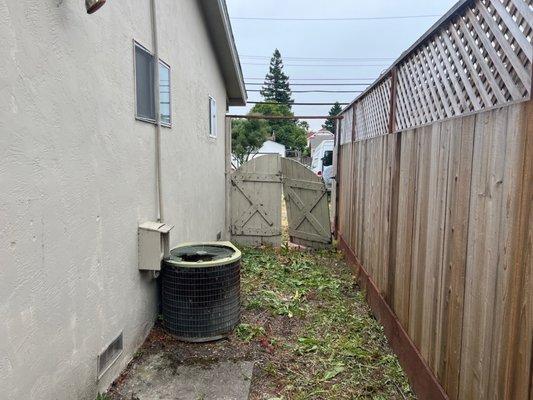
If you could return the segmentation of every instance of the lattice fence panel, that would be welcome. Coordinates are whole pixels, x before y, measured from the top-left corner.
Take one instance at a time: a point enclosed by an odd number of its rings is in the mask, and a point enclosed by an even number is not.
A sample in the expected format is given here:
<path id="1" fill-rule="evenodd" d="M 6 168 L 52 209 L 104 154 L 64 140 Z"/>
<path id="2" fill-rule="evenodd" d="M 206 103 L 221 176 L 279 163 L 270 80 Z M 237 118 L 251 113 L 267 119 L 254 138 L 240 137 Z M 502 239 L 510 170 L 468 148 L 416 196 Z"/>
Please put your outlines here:
<path id="1" fill-rule="evenodd" d="M 361 140 L 387 134 L 389 122 L 391 87 L 391 78 L 388 77 L 366 94 L 358 101 L 355 104 L 356 113 L 355 124 L 355 140 Z"/>
<path id="2" fill-rule="evenodd" d="M 526 99 L 531 93 L 532 61 L 533 54 L 532 47 L 533 0 L 478 0 L 466 6 L 461 14 L 447 22 L 409 54 L 398 66 L 396 100 L 396 128 L 400 130 L 467 113 Z"/>
<path id="3" fill-rule="evenodd" d="M 341 145 L 352 141 L 352 136 L 353 114 L 353 105 L 343 113 L 343 117 L 341 125 L 340 143 Z"/>
<path id="4" fill-rule="evenodd" d="M 476 112 L 516 101 L 522 101 L 531 97 L 532 83 L 533 41 L 533 0 L 471 0 L 449 14 L 442 24 L 434 29 L 432 33 L 406 54 L 394 67 L 396 73 L 394 130 L 402 130 L 469 113 Z M 355 140 L 361 140 L 389 133 L 390 100 L 392 80 L 390 76 L 381 80 L 360 96 L 344 114 L 342 143 L 349 141 L 352 121 L 352 108 L 355 108 Z"/>

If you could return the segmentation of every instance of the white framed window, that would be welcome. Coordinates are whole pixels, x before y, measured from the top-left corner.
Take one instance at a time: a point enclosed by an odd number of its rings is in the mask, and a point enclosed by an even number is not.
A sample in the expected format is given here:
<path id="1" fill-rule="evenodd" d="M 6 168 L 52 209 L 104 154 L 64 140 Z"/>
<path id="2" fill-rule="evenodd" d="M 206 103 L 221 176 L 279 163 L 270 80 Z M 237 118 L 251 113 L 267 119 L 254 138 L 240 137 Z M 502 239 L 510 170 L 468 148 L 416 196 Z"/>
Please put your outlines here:
<path id="1" fill-rule="evenodd" d="M 159 63 L 159 76 L 160 108 L 161 124 L 170 127 L 171 125 L 171 73 L 170 66 L 164 62 L 160 60 Z"/>
<path id="2" fill-rule="evenodd" d="M 134 40 L 134 63 L 135 85 L 135 117 L 139 120 L 152 123 L 156 123 L 155 99 L 154 86 L 154 56 L 144 47 Z M 171 127 L 171 73 L 170 66 L 161 60 L 159 60 L 159 91 L 160 119 L 163 126 Z"/>
<path id="3" fill-rule="evenodd" d="M 212 97 L 210 95 L 209 100 L 209 136 L 213 138 L 217 138 L 217 113 L 216 100 Z"/>

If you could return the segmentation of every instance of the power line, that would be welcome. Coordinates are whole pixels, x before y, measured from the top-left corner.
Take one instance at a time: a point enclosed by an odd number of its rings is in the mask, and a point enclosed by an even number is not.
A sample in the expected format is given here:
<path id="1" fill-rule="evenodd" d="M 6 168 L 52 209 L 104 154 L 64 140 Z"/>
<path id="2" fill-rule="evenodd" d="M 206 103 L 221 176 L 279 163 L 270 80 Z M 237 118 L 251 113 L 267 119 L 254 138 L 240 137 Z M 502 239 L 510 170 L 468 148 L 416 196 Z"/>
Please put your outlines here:
<path id="1" fill-rule="evenodd" d="M 293 67 L 386 67 L 390 64 L 284 64 L 284 66 Z M 268 63 L 261 63 L 243 62 L 242 65 L 251 65 L 266 66 Z"/>
<path id="2" fill-rule="evenodd" d="M 290 81 L 344 81 L 361 80 L 365 80 L 374 81 L 379 78 L 290 78 Z M 251 77 L 247 77 L 249 78 L 245 78 L 245 80 L 260 80 L 264 81 L 266 77 L 257 78 Z"/>
<path id="3" fill-rule="evenodd" d="M 283 116 L 261 115 L 256 115 L 252 114 L 244 115 L 227 114 L 225 118 L 235 118 L 254 119 L 277 120 L 287 120 L 310 119 L 339 119 L 339 120 L 345 117 L 341 115 L 331 116 L 319 116 L 315 115 L 309 116 Z"/>
<path id="4" fill-rule="evenodd" d="M 368 82 L 370 83 L 291 83 L 290 86 L 367 86 L 372 84 L 372 82 Z M 244 84 L 251 86 L 262 86 L 265 84 L 263 83 L 257 83 L 247 82 Z"/>
<path id="5" fill-rule="evenodd" d="M 360 90 L 293 90 L 292 93 L 362 93 L 362 91 Z M 258 93 L 262 91 L 260 90 L 247 90 L 247 92 L 256 92 Z"/>
<path id="6" fill-rule="evenodd" d="M 332 106 L 336 103 L 330 103 L 310 102 L 294 102 L 290 104 L 292 105 L 307 106 Z M 273 105 L 277 105 L 281 103 L 278 103 L 274 102 L 254 101 L 247 101 L 248 104 L 258 104 Z M 339 105 L 348 105 L 351 103 L 339 103 Z"/>
<path id="7" fill-rule="evenodd" d="M 384 16 L 362 17 L 354 17 L 320 18 L 289 18 L 267 17 L 232 17 L 231 20 L 242 20 L 265 21 L 355 21 L 378 20 L 410 19 L 427 18 L 439 17 L 442 15 L 434 14 L 427 14 L 423 15 L 415 15 L 393 16 Z"/>
<path id="8" fill-rule="evenodd" d="M 394 60 L 396 57 L 290 57 L 284 56 L 283 58 L 284 60 L 305 61 L 377 61 Z M 240 55 L 240 58 L 259 59 L 266 59 L 270 60 L 271 56 L 248 55 Z"/>

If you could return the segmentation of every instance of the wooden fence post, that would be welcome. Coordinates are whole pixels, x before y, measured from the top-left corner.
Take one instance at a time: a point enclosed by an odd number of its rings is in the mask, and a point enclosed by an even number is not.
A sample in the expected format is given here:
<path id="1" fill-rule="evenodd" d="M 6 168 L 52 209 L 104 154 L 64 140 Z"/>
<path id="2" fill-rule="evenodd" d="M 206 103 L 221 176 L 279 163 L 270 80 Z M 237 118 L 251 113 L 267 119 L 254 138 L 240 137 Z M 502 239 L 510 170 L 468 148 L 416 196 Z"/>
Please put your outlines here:
<path id="1" fill-rule="evenodd" d="M 388 133 L 393 133 L 396 128 L 396 102 L 397 80 L 397 67 L 394 67 L 391 71 L 391 84 L 390 101 L 389 114 Z"/>
<path id="2" fill-rule="evenodd" d="M 340 183 L 339 185 L 341 163 L 340 158 L 340 149 L 341 143 L 340 137 L 342 120 L 338 119 L 335 119 L 335 141 L 336 159 L 335 182 L 335 197 L 334 201 L 335 203 L 334 224 L 333 229 L 335 238 L 338 239 L 339 200 L 339 193 Z"/>
<path id="3" fill-rule="evenodd" d="M 225 120 L 225 218 L 224 231 L 223 233 L 224 239 L 229 241 L 231 238 L 231 179 L 231 169 L 232 143 L 231 145 L 232 137 L 232 117 L 226 117 Z"/>

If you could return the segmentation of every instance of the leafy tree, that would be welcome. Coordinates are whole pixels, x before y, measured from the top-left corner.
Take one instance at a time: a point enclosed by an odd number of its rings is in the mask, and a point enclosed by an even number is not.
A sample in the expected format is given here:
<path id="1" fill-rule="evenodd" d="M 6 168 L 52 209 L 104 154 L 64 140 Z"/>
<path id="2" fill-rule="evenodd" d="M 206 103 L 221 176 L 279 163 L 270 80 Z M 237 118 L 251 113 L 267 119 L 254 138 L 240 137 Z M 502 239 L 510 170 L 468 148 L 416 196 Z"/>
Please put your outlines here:
<path id="1" fill-rule="evenodd" d="M 299 126 L 307 131 L 311 130 L 310 129 L 310 126 L 308 122 L 306 121 L 299 121 L 298 124 Z"/>
<path id="2" fill-rule="evenodd" d="M 234 119 L 232 122 L 232 152 L 237 161 L 240 165 L 249 160 L 250 156 L 259 149 L 260 149 L 269 134 L 269 127 L 265 120 L 251 119 Z"/>
<path id="3" fill-rule="evenodd" d="M 310 126 L 308 122 L 306 121 L 298 121 L 298 126 L 305 130 L 306 134 L 306 145 L 304 149 L 303 148 L 302 156 L 306 156 L 307 157 L 311 155 L 311 150 L 310 145 L 307 145 L 307 134 L 308 134 L 310 130 Z"/>
<path id="4" fill-rule="evenodd" d="M 269 135 L 273 135 L 275 137 L 275 141 L 286 146 L 287 150 L 294 150 L 303 151 L 307 144 L 307 131 L 301 124 L 293 120 L 268 120 L 267 123 Z M 294 115 L 288 105 L 284 104 L 258 104 L 253 107 L 252 113 L 268 116 L 292 116 Z"/>
<path id="5" fill-rule="evenodd" d="M 334 117 L 332 116 L 337 116 L 342 110 L 342 108 L 339 102 L 335 102 L 329 112 L 329 116 Z M 331 118 L 328 118 L 323 126 L 324 129 L 326 129 L 331 132 L 334 133 L 335 127 L 335 120 Z"/>
<path id="6" fill-rule="evenodd" d="M 266 104 L 256 104 L 252 109 L 250 114 L 257 114 L 269 116 L 292 116 L 294 115 L 291 110 L 290 106 L 286 104 L 278 104 L 274 103 L 270 104 Z M 286 123 L 288 120 L 272 120 L 273 122 Z"/>
<path id="7" fill-rule="evenodd" d="M 277 102 L 277 103 L 286 104 L 290 107 L 294 101 L 292 98 L 292 93 L 289 84 L 289 78 L 283 71 L 283 63 L 280 52 L 277 48 L 274 52 L 270 62 L 269 72 L 266 76 L 265 81 L 260 93 L 266 101 Z"/>
<path id="8" fill-rule="evenodd" d="M 276 137 L 276 141 L 285 145 L 288 150 L 297 150 L 303 152 L 307 145 L 307 138 L 306 131 L 297 124 L 295 123 L 289 123 L 281 126 L 275 131 Z"/>

